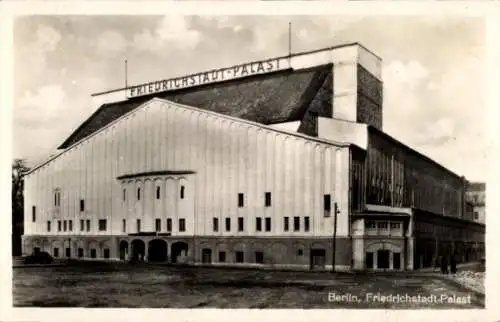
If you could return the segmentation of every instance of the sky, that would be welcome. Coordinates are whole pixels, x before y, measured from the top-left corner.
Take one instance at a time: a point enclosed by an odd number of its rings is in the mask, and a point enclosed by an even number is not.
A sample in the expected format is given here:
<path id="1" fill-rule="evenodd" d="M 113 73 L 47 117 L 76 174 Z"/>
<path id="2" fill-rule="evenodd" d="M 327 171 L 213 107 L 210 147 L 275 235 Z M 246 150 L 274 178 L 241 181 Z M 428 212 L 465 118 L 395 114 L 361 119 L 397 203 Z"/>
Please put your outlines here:
<path id="1" fill-rule="evenodd" d="M 343 43 L 359 42 L 383 59 L 383 131 L 472 181 L 486 181 L 486 156 L 485 113 L 483 91 L 483 62 L 485 38 L 485 23 L 481 18 L 452 16 L 324 16 L 29 16 L 16 19 L 14 27 L 14 84 L 13 157 L 26 159 L 30 165 L 42 160 L 52 153 L 99 106 L 93 106 L 90 94 L 124 86 L 124 60 L 128 59 L 128 83 L 134 84 L 174 77 L 249 61 L 284 55 L 288 53 L 288 23 L 292 21 L 292 52 L 311 50 Z"/>

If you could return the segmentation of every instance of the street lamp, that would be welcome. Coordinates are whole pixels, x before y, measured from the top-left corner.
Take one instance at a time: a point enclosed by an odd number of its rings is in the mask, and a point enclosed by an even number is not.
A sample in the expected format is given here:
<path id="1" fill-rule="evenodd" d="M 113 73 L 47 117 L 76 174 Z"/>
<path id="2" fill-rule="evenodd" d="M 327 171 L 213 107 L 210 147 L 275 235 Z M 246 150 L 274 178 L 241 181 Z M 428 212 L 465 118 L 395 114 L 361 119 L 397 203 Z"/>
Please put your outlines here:
<path id="1" fill-rule="evenodd" d="M 337 202 L 335 202 L 334 205 L 334 227 L 333 231 L 332 250 L 332 272 L 335 272 L 336 248 L 336 243 L 337 223 L 337 215 L 341 212 L 339 211 Z"/>

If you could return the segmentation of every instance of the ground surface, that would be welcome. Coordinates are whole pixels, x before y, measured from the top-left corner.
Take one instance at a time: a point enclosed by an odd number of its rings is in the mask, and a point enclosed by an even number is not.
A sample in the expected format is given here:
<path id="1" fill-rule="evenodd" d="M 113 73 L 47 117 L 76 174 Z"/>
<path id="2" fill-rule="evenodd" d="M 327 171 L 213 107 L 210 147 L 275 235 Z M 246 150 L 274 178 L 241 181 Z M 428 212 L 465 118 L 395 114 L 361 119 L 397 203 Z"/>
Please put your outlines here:
<path id="1" fill-rule="evenodd" d="M 87 266 L 31 267 L 14 268 L 13 294 L 14 306 L 75 307 L 110 307 L 195 308 L 211 307 L 226 308 L 463 308 L 484 308 L 484 297 L 477 293 L 469 291 L 457 284 L 433 274 L 409 274 L 363 275 L 301 272 L 271 272 L 252 270 L 201 268 L 180 268 L 166 267 L 143 264 L 134 266 L 128 265 L 95 264 Z M 375 295 L 420 296 L 417 302 L 398 302 L 388 299 L 376 298 Z M 421 298 L 434 295 L 436 299 L 431 303 Z M 372 300 L 367 299 L 368 292 L 374 295 Z M 467 303 L 456 303 L 462 298 Z M 449 303 L 449 299 L 458 299 Z M 466 297 L 470 295 L 470 303 Z M 439 302 L 446 297 L 445 302 Z"/>

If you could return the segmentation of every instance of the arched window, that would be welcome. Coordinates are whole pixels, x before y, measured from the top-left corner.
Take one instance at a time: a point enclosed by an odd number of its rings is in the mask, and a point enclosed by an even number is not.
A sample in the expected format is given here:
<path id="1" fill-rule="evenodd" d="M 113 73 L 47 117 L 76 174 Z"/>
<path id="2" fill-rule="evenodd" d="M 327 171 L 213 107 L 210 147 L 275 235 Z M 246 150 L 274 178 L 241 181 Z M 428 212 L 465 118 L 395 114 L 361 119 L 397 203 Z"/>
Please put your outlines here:
<path id="1" fill-rule="evenodd" d="M 141 188 L 139 188 L 141 187 L 137 188 L 137 200 L 140 200 L 141 196 Z"/>

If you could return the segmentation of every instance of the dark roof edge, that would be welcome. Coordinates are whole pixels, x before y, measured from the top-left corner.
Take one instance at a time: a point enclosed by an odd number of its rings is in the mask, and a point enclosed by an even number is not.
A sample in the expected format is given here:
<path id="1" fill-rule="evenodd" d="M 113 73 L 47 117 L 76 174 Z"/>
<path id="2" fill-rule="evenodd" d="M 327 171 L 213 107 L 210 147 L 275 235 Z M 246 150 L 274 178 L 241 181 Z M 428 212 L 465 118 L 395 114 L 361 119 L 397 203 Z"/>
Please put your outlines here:
<path id="1" fill-rule="evenodd" d="M 298 56 L 317 53 L 322 51 L 338 49 L 341 48 L 356 45 L 362 48 L 380 60 L 382 60 L 382 58 L 374 53 L 358 42 L 351 42 L 333 46 L 325 47 L 318 49 L 293 53 L 290 55 L 284 55 L 261 60 L 256 60 L 248 62 L 244 62 L 234 65 L 226 67 L 215 68 L 186 75 L 182 75 L 171 78 L 173 79 L 178 78 L 182 78 L 196 75 L 204 73 L 208 73 L 219 70 L 223 69 L 227 69 L 243 64 L 251 64 L 261 62 L 265 62 L 278 59 L 285 59 Z M 127 89 L 145 84 L 144 82 L 139 84 L 131 85 L 124 87 L 119 88 L 91 94 L 92 97 L 116 92 L 122 91 Z M 250 77 L 254 75 L 250 75 L 242 78 Z"/>
<path id="2" fill-rule="evenodd" d="M 135 173 L 127 174 L 119 176 L 116 178 L 117 180 L 130 179 L 140 177 L 152 176 L 173 175 L 182 175 L 193 174 L 197 172 L 190 170 L 162 170 L 160 171 L 154 171 Z"/>
<path id="3" fill-rule="evenodd" d="M 462 180 L 466 180 L 465 176 L 461 176 L 452 171 L 441 164 L 422 153 L 414 149 L 393 137 L 386 133 L 370 125 L 368 125 L 368 129 L 373 131 L 396 143 L 397 144 L 404 147 L 413 153 L 420 157 L 426 161 L 430 162 L 434 165 L 457 178 L 458 179 Z"/>

